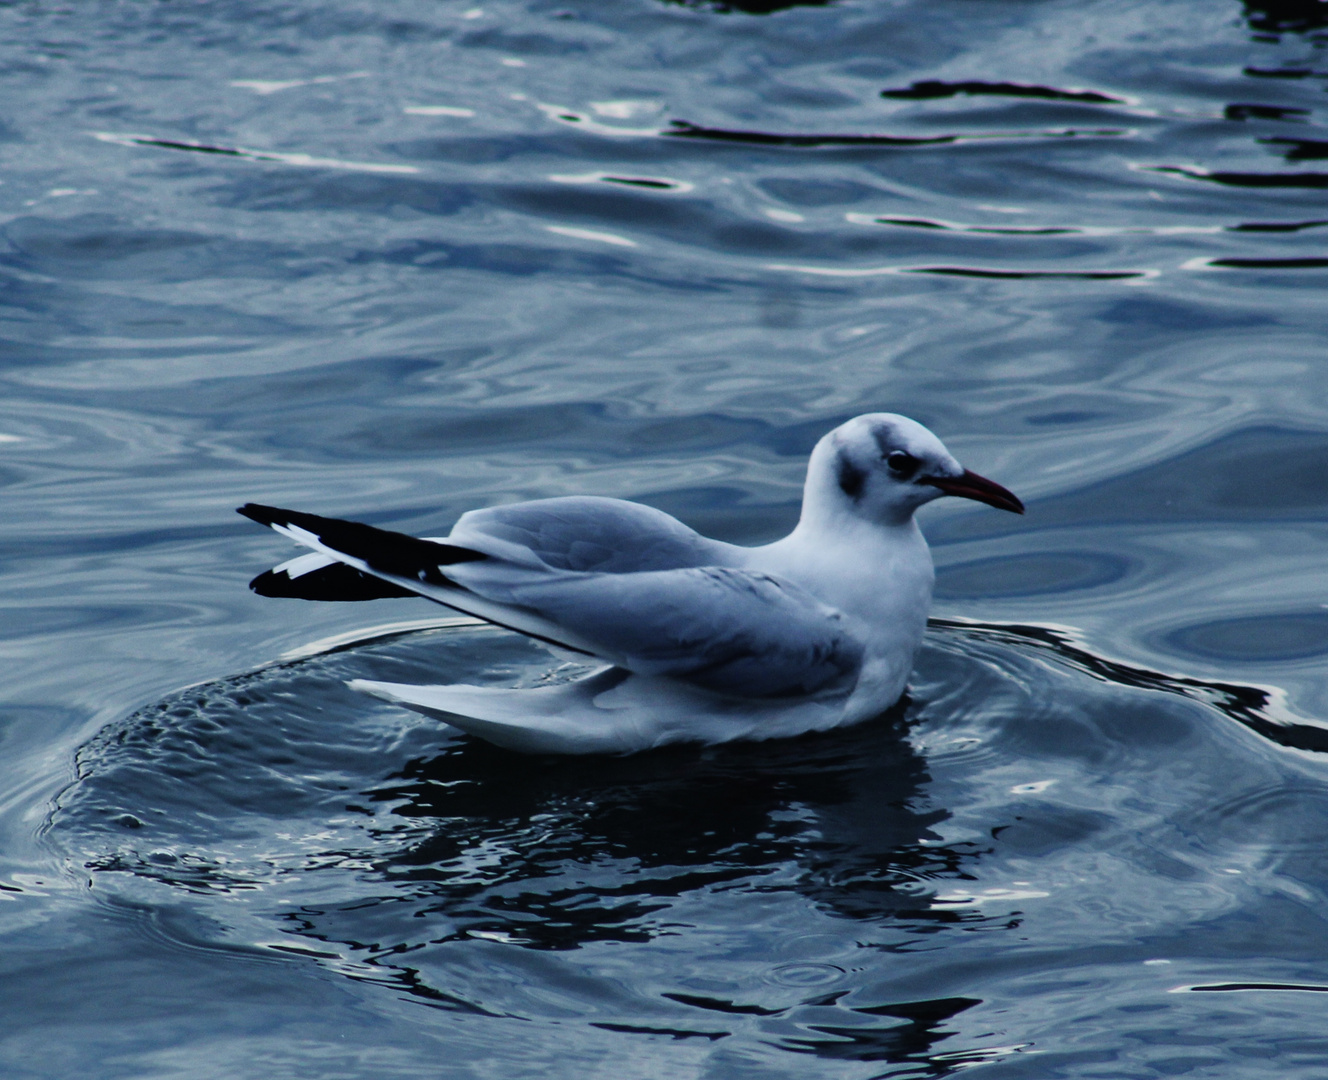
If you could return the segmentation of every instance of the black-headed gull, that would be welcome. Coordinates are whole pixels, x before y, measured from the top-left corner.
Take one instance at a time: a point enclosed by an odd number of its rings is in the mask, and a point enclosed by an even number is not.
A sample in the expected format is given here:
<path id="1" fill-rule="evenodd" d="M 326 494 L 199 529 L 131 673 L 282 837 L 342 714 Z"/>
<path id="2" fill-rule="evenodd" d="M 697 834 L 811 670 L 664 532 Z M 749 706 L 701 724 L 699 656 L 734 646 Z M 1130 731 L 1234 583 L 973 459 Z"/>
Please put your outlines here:
<path id="1" fill-rule="evenodd" d="M 354 679 L 350 686 L 431 716 L 499 745 L 527 751 L 568 753 L 631 752 L 680 741 L 709 743 L 782 737 L 861 722 L 892 706 L 904 691 L 926 624 L 934 575 L 929 549 L 913 517 L 917 508 L 943 495 L 956 495 L 1022 514 L 1022 502 L 1004 487 L 963 468 L 929 429 L 901 415 L 878 413 L 856 417 L 823 436 L 811 453 L 799 524 L 786 538 L 750 549 L 706 538 L 662 511 L 636 503 L 601 497 L 562 497 L 466 512 L 446 538 L 422 539 L 350 522 L 248 503 L 239 512 L 314 550 L 257 577 L 251 586 L 262 595 L 326 600 L 418 595 L 605 665 L 578 680 L 534 689 L 483 688 L 465 685 L 417 686 Z"/>

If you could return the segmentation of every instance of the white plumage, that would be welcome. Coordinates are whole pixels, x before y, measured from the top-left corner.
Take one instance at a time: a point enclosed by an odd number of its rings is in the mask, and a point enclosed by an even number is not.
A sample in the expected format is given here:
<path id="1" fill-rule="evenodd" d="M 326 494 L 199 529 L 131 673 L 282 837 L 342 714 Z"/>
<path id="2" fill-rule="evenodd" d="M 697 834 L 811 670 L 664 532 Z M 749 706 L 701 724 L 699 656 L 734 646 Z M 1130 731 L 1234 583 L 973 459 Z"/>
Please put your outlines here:
<path id="1" fill-rule="evenodd" d="M 447 538 L 421 540 L 359 524 L 249 504 L 240 512 L 315 550 L 255 579 L 252 587 L 266 595 L 359 599 L 413 593 L 602 662 L 605 666 L 576 682 L 519 690 L 454 685 L 422 686 L 355 680 L 350 686 L 447 722 L 497 744 L 518 750 L 568 753 L 631 752 L 682 740 L 707 743 L 783 737 L 859 722 L 886 710 L 903 694 L 926 623 L 933 579 L 931 555 L 913 517 L 916 508 L 946 493 L 972 498 L 1018 513 L 1024 508 L 1010 492 L 960 466 L 936 436 L 916 422 L 895 414 L 870 414 L 850 420 L 825 436 L 811 453 L 800 521 L 789 537 L 752 549 L 705 538 L 660 510 L 621 500 L 592 497 L 555 498 L 473 511 L 462 516 Z"/>

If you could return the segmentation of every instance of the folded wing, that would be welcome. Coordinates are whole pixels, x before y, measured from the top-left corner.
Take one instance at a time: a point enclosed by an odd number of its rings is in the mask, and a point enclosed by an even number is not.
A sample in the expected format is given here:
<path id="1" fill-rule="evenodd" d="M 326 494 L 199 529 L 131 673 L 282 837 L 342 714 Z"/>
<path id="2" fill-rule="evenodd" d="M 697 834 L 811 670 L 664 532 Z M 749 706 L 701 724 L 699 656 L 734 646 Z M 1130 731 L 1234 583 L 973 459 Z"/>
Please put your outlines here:
<path id="1" fill-rule="evenodd" d="M 639 674 L 671 676 L 715 692 L 744 697 L 775 697 L 805 695 L 853 683 L 862 658 L 862 648 L 840 614 L 792 583 L 761 573 L 736 568 L 711 566 L 639 573 L 566 575 L 514 587 L 506 592 L 512 601 L 567 629 L 596 647 L 597 655 Z"/>
<path id="2" fill-rule="evenodd" d="M 415 594 L 537 638 L 597 657 L 638 674 L 669 676 L 714 692 L 746 698 L 806 695 L 851 686 L 862 660 L 862 646 L 841 615 L 789 581 L 734 566 L 697 564 L 701 559 L 726 559 L 728 546 L 706 540 L 661 512 L 613 500 L 563 499 L 467 514 L 445 542 L 420 539 L 366 525 L 248 504 L 239 512 L 392 589 Z M 315 560 L 291 580 L 332 573 L 331 566 Z M 300 559 L 285 566 L 300 571 Z"/>
<path id="3" fill-rule="evenodd" d="M 503 505 L 468 512 L 459 519 L 447 540 L 525 566 L 577 572 L 628 573 L 701 566 L 723 561 L 727 545 L 707 539 L 663 511 L 623 500 L 590 496 L 572 496 Z"/>
<path id="4" fill-rule="evenodd" d="M 239 513 L 365 575 L 462 612 L 586 655 L 597 655 L 594 647 L 537 615 L 484 599 L 457 584 L 447 573 L 457 567 L 487 559 L 486 554 L 440 541 L 425 540 L 359 523 L 251 503 L 238 509 Z M 270 571 L 250 583 L 258 592 L 277 571 Z M 310 572 L 323 573 L 322 567 Z"/>

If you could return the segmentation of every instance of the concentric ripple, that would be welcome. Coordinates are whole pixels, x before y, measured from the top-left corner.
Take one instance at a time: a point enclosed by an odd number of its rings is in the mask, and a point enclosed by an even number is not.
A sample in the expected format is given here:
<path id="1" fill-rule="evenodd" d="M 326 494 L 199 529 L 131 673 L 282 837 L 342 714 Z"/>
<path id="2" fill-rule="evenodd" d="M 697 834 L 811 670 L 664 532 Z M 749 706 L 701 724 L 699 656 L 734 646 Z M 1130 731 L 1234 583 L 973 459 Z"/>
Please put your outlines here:
<path id="1" fill-rule="evenodd" d="M 1171 678 L 1099 659 L 1050 628 L 936 621 L 909 702 L 860 728 L 783 742 L 657 751 L 623 759 L 516 756 L 347 690 L 347 677 L 533 683 L 563 674 L 543 648 L 503 632 L 454 619 L 433 629 L 386 630 L 174 694 L 103 730 L 78 753 L 78 779 L 60 796 L 45 836 L 97 896 L 157 908 L 186 893 L 214 943 L 316 965 L 404 1001 L 464 1014 L 586 1026 L 624 1040 L 652 1035 L 748 1049 L 792 1069 L 797 1057 L 923 1064 L 936 1076 L 1000 1049 L 988 1035 L 1000 978 L 988 977 L 993 1000 L 971 995 L 983 978 L 931 971 L 924 996 L 909 988 L 942 944 L 987 965 L 1035 931 L 1042 948 L 1069 961 L 1108 902 L 1121 933 L 1096 936 L 1100 964 L 1137 965 L 1137 929 L 1182 938 L 1198 907 L 1216 917 L 1235 902 L 1242 866 L 1306 858 L 1315 838 L 1328 839 L 1328 788 L 1302 781 L 1291 795 L 1276 751 L 1248 728 L 1277 729 L 1263 690 Z M 1312 839 L 1269 830 L 1289 798 Z M 539 979 L 525 978 L 536 953 Z"/>

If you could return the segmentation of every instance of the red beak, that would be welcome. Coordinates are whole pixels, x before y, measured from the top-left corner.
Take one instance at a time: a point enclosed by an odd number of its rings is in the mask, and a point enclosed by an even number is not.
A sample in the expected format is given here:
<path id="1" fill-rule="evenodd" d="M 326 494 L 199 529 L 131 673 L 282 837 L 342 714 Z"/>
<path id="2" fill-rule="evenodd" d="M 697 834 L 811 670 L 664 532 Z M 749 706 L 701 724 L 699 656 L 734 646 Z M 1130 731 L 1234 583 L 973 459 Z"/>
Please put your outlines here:
<path id="1" fill-rule="evenodd" d="M 969 470 L 965 470 L 962 476 L 952 478 L 942 477 L 919 477 L 918 482 L 937 486 L 943 493 L 976 500 L 997 508 L 1020 514 L 1024 513 L 1024 505 L 1015 495 L 1002 486 Z"/>

